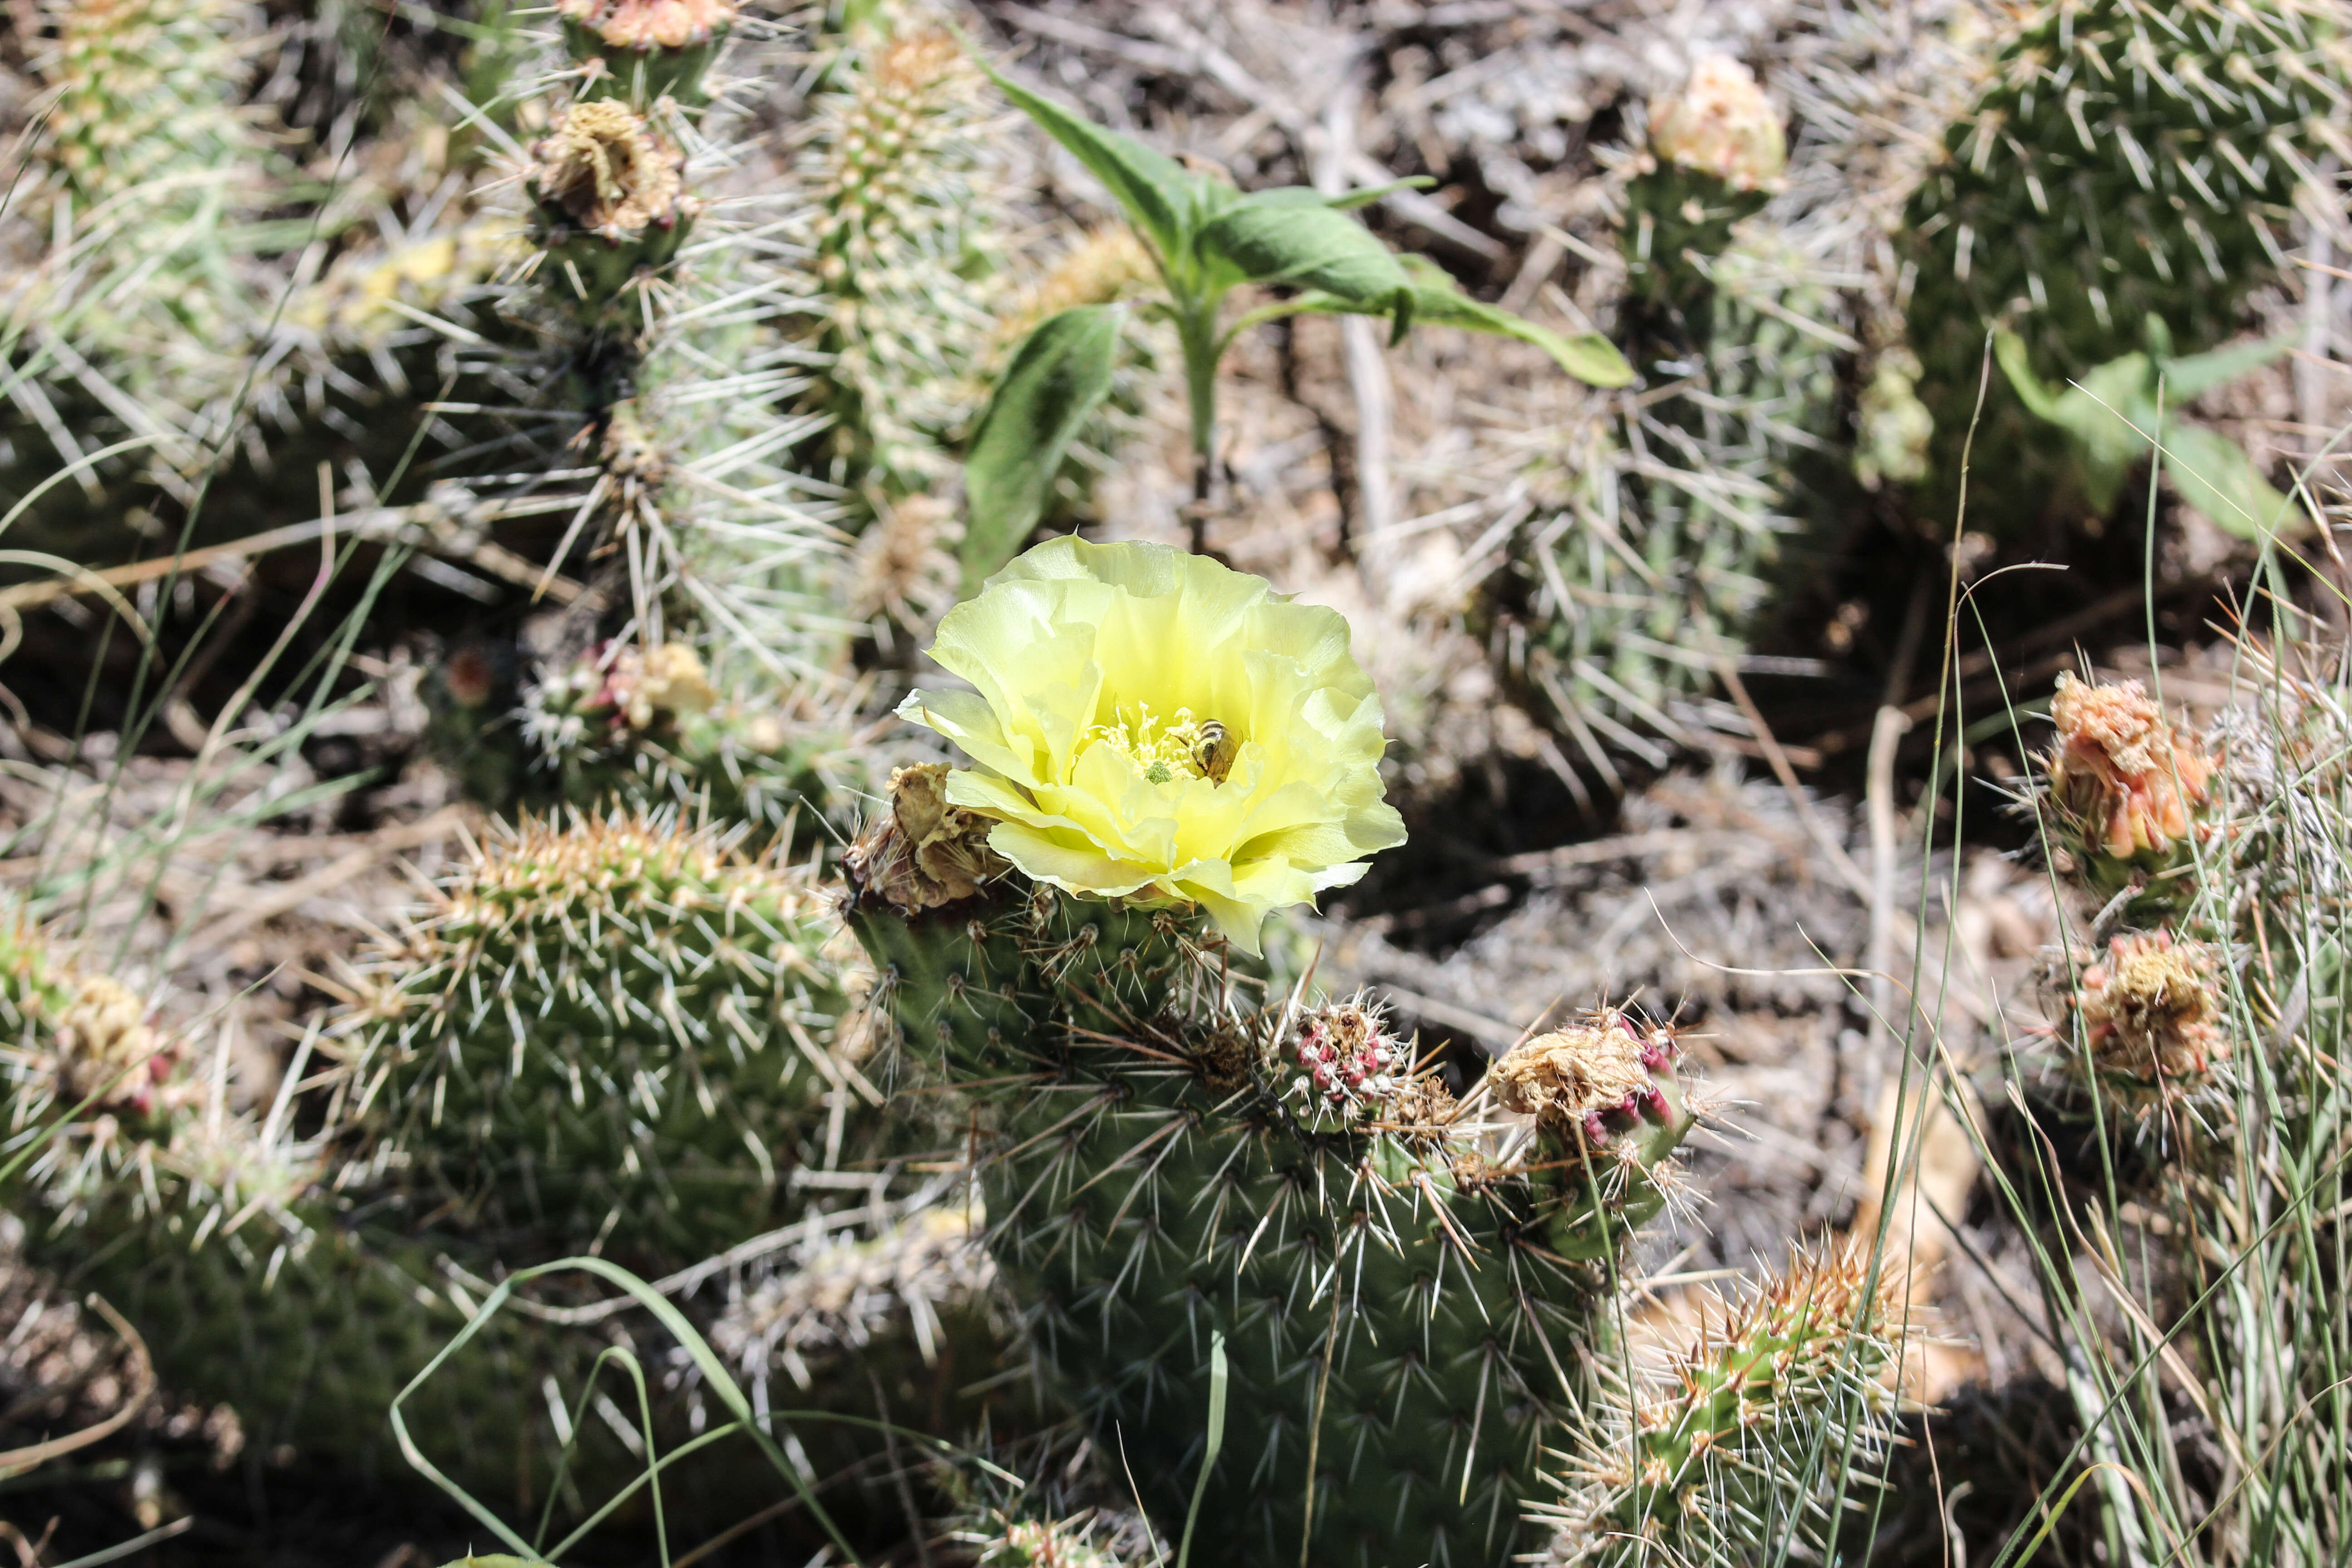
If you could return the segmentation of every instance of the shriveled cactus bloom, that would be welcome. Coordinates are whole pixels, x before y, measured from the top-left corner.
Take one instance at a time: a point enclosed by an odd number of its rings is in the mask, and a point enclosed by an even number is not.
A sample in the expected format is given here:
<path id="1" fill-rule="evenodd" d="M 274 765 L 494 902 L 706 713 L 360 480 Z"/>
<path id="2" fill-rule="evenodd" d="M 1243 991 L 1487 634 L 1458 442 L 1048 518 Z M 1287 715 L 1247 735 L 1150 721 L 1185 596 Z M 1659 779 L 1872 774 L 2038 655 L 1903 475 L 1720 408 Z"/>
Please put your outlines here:
<path id="1" fill-rule="evenodd" d="M 731 0 L 559 0 L 557 9 L 565 18 L 594 31 L 604 43 L 617 47 L 646 48 L 656 47 L 677 48 L 706 42 L 730 23 L 737 8 Z"/>
<path id="2" fill-rule="evenodd" d="M 2221 1008 L 2216 991 L 2217 961 L 2206 943 L 2176 941 L 2168 931 L 2116 935 L 2105 960 L 2083 969 L 2078 988 L 2070 999 L 2095 1070 L 2106 1081 L 2176 1094 L 2193 1092 L 2203 1086 L 2216 1064 L 2227 1059 L 2231 1050 L 2219 1022 Z"/>
<path id="3" fill-rule="evenodd" d="M 1727 56 L 1711 53 L 1697 59 L 1682 91 L 1652 107 L 1650 128 L 1651 153 L 1661 162 L 1713 174 L 1736 190 L 1753 191 L 1774 187 L 1786 166 L 1786 143 L 1780 116 L 1747 67 Z"/>
<path id="4" fill-rule="evenodd" d="M 547 136 L 535 145 L 532 182 L 542 203 L 563 213 L 578 226 L 612 242 L 632 237 L 650 226 L 671 226 L 680 218 L 683 158 L 644 118 L 615 100 L 596 100 L 572 104 L 560 114 Z"/>
<path id="5" fill-rule="evenodd" d="M 2189 834 L 2193 812 L 2207 803 L 2214 762 L 2196 740 L 2179 736 L 2138 681 L 2094 685 L 2062 672 L 2051 707 L 2059 743 L 2046 763 L 2051 794 L 2069 825 L 2081 832 L 2084 849 L 2122 859 L 2166 856 Z"/>
<path id="6" fill-rule="evenodd" d="M 1261 579 L 1165 546 L 1056 539 L 1025 552 L 943 619 L 931 656 L 978 690 L 913 692 L 898 711 L 957 742 L 977 765 L 949 777 L 947 802 L 996 818 L 989 845 L 1035 880 L 1083 896 L 1179 900 L 1200 904 L 1235 947 L 1255 954 L 1265 915 L 1360 878 L 1368 855 L 1403 841 L 1402 822 L 1382 798 L 1383 715 L 1370 682 L 1350 655 L 1349 626 L 1336 611 L 1291 604 Z"/>

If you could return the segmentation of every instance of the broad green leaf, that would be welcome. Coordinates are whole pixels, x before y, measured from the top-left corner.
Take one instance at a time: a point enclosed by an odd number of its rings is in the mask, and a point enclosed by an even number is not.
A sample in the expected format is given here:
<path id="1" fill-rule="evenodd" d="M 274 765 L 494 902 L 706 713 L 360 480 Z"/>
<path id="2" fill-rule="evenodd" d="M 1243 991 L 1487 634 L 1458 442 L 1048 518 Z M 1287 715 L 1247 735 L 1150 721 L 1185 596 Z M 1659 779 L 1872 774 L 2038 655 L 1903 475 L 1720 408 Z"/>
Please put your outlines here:
<path id="1" fill-rule="evenodd" d="M 2197 426 L 2180 426 L 2163 432 L 2164 459 L 2161 471 L 2181 499 L 2233 536 L 2257 541 L 2273 531 L 2292 531 L 2303 523 L 2302 510 L 2269 484 L 2251 458 L 2239 447 L 2215 430 Z"/>
<path id="2" fill-rule="evenodd" d="M 1389 313 L 1412 291 L 1412 279 L 1394 255 L 1358 220 L 1330 208 L 1318 192 L 1285 187 L 1244 196 L 1206 225 L 1195 244 L 1205 263 L 1225 262 L 1247 281 L 1301 288 L 1326 293 L 1364 309 Z"/>
<path id="3" fill-rule="evenodd" d="M 1166 263 L 1183 254 L 1194 230 L 1193 212 L 1203 203 L 1201 186 L 1210 184 L 1171 158 L 1127 136 L 1105 127 L 1007 79 L 983 61 L 981 68 L 1013 104 L 1075 156 L 1108 188 Z"/>
<path id="4" fill-rule="evenodd" d="M 2020 398 L 2032 413 L 2048 421 L 2060 422 L 2059 409 L 2060 395 L 2052 391 L 2032 370 L 2025 342 L 2014 332 L 2000 331 L 1994 335 L 1994 357 Z"/>
<path id="5" fill-rule="evenodd" d="M 1334 210 L 1353 210 L 1371 204 L 1401 191 L 1432 188 L 1436 183 L 1433 178 L 1424 175 L 1400 179 L 1382 185 L 1354 190 L 1328 198 L 1328 205 Z"/>
<path id="6" fill-rule="evenodd" d="M 2283 339 L 2230 346 L 2186 358 L 2163 360 L 2160 366 L 2168 404 L 2185 403 L 2280 358 L 2294 346 L 2294 339 Z"/>
<path id="7" fill-rule="evenodd" d="M 966 595 L 1011 559 L 1037 521 L 1069 442 L 1087 416 L 1108 395 L 1114 368 L 1120 313 L 1116 306 L 1083 306 L 1063 311 L 1040 323 L 1023 342 L 994 388 L 972 437 L 965 468 L 968 517 L 960 555 Z"/>

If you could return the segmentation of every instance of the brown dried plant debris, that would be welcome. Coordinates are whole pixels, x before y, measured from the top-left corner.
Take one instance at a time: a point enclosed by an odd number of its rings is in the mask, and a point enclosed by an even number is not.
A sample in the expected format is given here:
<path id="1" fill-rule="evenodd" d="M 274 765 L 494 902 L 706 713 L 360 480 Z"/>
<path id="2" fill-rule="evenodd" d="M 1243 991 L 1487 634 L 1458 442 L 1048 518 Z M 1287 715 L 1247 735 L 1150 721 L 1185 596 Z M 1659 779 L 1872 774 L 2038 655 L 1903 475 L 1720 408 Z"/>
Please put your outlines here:
<path id="1" fill-rule="evenodd" d="M 872 895 L 909 914 L 980 896 L 988 882 L 1003 874 L 1007 865 L 986 843 L 993 819 L 946 801 L 946 780 L 950 770 L 945 763 L 925 763 L 894 770 L 889 785 L 890 809 L 876 817 L 844 857 L 844 868 L 853 891 L 858 896 Z"/>
<path id="2" fill-rule="evenodd" d="M 547 136 L 534 145 L 531 180 L 541 200 L 569 215 L 582 228 L 612 241 L 630 239 L 650 226 L 670 226 L 682 216 L 683 155 L 646 119 L 615 100 L 596 100 L 572 104 L 559 113 Z"/>

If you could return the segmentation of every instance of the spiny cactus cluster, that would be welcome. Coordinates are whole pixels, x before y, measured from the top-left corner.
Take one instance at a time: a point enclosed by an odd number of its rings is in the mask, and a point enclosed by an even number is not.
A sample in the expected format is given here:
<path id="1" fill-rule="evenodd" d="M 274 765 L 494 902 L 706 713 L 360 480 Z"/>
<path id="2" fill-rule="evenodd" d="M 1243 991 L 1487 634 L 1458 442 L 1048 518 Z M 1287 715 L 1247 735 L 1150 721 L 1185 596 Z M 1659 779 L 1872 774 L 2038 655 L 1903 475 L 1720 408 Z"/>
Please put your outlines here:
<path id="1" fill-rule="evenodd" d="M 1762 1563 L 1794 1548 L 1827 1556 L 1838 1536 L 1837 1503 L 1861 1491 L 1892 1440 L 1895 1397 L 1885 1378 L 1899 1361 L 1907 1310 L 1892 1269 L 1880 1269 L 1864 1246 L 1851 1242 L 1794 1258 L 1788 1268 L 1736 1302 L 1710 1301 L 1688 1343 L 1653 1346 L 1625 1369 L 1602 1357 L 1610 1388 L 1580 1436 L 1570 1500 L 1546 1511 L 1564 1527 L 1568 1561 L 1603 1563 Z"/>
<path id="2" fill-rule="evenodd" d="M 1779 112 L 1744 66 L 1719 55 L 1698 60 L 1682 90 L 1653 106 L 1648 145 L 1627 188 L 1622 245 L 1629 271 L 1622 347 L 1648 384 L 1566 456 L 1578 471 L 1574 492 L 1556 518 L 1531 526 L 1524 562 L 1532 631 L 1517 673 L 1603 778 L 1615 777 L 1614 756 L 1664 761 L 1654 737 L 1682 732 L 1670 707 L 1715 683 L 1718 664 L 1739 657 L 1768 610 L 1786 537 L 1821 521 L 1823 451 L 1840 437 L 1839 302 L 1813 263 L 1758 216 L 1780 182 L 1787 151 Z"/>
<path id="3" fill-rule="evenodd" d="M 912 5 L 880 6 L 835 46 L 835 89 L 819 99 L 802 152 L 813 201 L 805 220 L 820 319 L 812 346 L 825 357 L 824 373 L 805 404 L 828 417 L 816 471 L 877 510 L 941 485 L 952 477 L 951 445 L 978 405 L 977 361 L 993 325 L 988 300 L 998 262 L 990 253 L 997 227 L 979 149 L 983 79 L 953 35 Z"/>
<path id="4" fill-rule="evenodd" d="M 2157 5 L 2142 0 L 2056 0 L 2014 15 L 1981 98 L 1948 132 L 1944 158 L 1914 195 L 1906 214 L 1908 256 L 1917 269 L 1908 309 L 1911 339 L 1925 369 L 1919 390 L 1934 417 L 1933 515 L 1948 518 L 1975 406 L 1986 329 L 2004 325 L 2022 336 L 2033 372 L 2054 385 L 2136 351 L 2197 354 L 2238 333 L 2246 296 L 2280 274 L 2298 195 L 2330 202 L 2323 164 L 2352 155 L 2345 128 L 2352 97 L 2352 46 L 2344 8 L 2331 0 Z M 1971 510 L 1998 528 L 2023 528 L 2046 517 L 2053 500 L 2080 496 L 2080 481 L 2055 435 L 1997 395 L 1977 433 L 1975 475 L 1985 504 Z"/>
<path id="5" fill-rule="evenodd" d="M 877 1092 L 829 1048 L 842 1005 L 837 967 L 823 954 L 830 913 L 808 872 L 740 862 L 715 831 L 682 832 L 657 819 L 614 817 L 527 824 L 493 840 L 402 944 L 368 964 L 351 1016 L 352 1070 L 369 1086 L 391 1142 L 410 1153 L 423 1180 L 470 1209 L 489 1233 L 529 1238 L 551 1257 L 596 1245 L 621 1259 L 697 1258 L 767 1229 L 791 1168 L 839 1137 L 851 1100 Z"/>
<path id="6" fill-rule="evenodd" d="M 987 818 L 935 805 L 937 784 L 901 774 L 893 805 L 848 857 L 855 928 L 883 972 L 881 990 L 919 1060 L 960 1085 L 982 1130 L 980 1173 L 991 1252 L 1054 1382 L 1108 1443 L 1114 1431 L 1163 1531 L 1183 1518 L 1208 1420 L 1207 1335 L 1225 1335 L 1235 1431 L 1207 1483 L 1198 1542 L 1212 1557 L 1374 1563 L 1402 1539 L 1441 1562 L 1498 1562 L 1517 1538 L 1519 1502 L 1538 1483 L 1543 1437 L 1606 1268 L 1632 1226 L 1657 1202 L 1691 1117 L 1672 1090 L 1672 1038 L 1655 1033 L 1616 1060 L 1617 1018 L 1538 1042 L 1529 1059 L 1497 1068 L 1493 1088 L 1457 1103 L 1360 1004 L 1309 1009 L 1255 1000 L 1223 943 L 1182 912 L 1063 895 L 1007 872 L 985 882 Z M 1593 1086 L 1622 1078 L 1635 1108 L 1592 1142 Z M 1505 1083 L 1529 1101 L 1575 1109 L 1528 1124 L 1498 1115 Z"/>

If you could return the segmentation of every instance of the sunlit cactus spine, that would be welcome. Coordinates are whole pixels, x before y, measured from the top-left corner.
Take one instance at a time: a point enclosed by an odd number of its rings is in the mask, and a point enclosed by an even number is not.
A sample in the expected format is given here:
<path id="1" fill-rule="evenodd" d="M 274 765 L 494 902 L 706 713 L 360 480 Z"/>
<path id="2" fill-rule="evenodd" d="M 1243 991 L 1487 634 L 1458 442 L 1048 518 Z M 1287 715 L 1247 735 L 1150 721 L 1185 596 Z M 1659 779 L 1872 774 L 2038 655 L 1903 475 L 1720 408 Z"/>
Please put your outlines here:
<path id="1" fill-rule="evenodd" d="M 1840 302 L 1810 258 L 1759 215 L 1781 181 L 1787 151 L 1779 110 L 1745 67 L 1723 56 L 1701 57 L 1682 89 L 1652 106 L 1648 142 L 1627 185 L 1622 245 L 1629 283 L 1618 337 L 1649 390 L 1630 396 L 1571 437 L 1560 458 L 1574 488 L 1553 520 L 1531 528 L 1523 574 L 1530 627 L 1518 675 L 1604 780 L 1615 778 L 1615 757 L 1664 762 L 1656 737 L 1681 733 L 1673 705 L 1709 687 L 1763 623 L 1789 537 L 1815 523 L 1832 478 L 1820 455 L 1835 443 L 1840 390 Z"/>
<path id="2" fill-rule="evenodd" d="M 2195 355 L 2242 331 L 2247 296 L 2281 274 L 2299 191 L 2324 204 L 2336 199 L 2322 165 L 2352 153 L 2344 128 L 2352 102 L 2352 15 L 2336 0 L 2158 5 L 2143 0 L 2055 0 L 2016 12 L 1977 103 L 1946 132 L 1944 156 L 1913 195 L 1906 215 L 1907 255 L 1916 268 L 1906 317 L 1924 370 L 1920 391 L 1936 421 L 1929 489 L 1938 521 L 1948 522 L 1971 423 L 1975 425 L 1972 520 L 1996 529 L 2026 530 L 2084 492 L 2062 438 L 1995 384 L 1980 420 L 1975 411 L 1987 329 L 2000 325 L 2021 334 L 2033 372 L 2053 385 L 2136 351 Z"/>
<path id="3" fill-rule="evenodd" d="M 434 1191 L 467 1205 L 484 1232 L 547 1256 L 590 1247 L 662 1272 L 768 1229 L 793 1169 L 838 1152 L 846 1117 L 877 1093 L 832 1047 L 842 1002 L 830 910 L 805 870 L 740 860 L 719 832 L 619 814 L 525 823 L 488 842 L 399 946 L 380 955 L 359 974 L 345 1027 L 383 1134 Z"/>
<path id="4" fill-rule="evenodd" d="M 1757 1568 L 1798 1552 L 1815 1559 L 1832 1551 L 1841 1527 L 1836 1505 L 1865 1495 L 1893 1440 L 1896 1396 L 1889 1383 L 1910 1326 L 1896 1272 L 1876 1266 L 1866 1245 L 1848 1243 L 1795 1256 L 1788 1268 L 1738 1300 L 1706 1306 L 1689 1342 L 1638 1349 L 1630 1369 L 1597 1358 L 1610 1385 L 1577 1438 L 1564 1500 L 1542 1510 L 1563 1529 L 1559 1542 L 1570 1563 L 1635 1565 L 1703 1563 Z"/>

